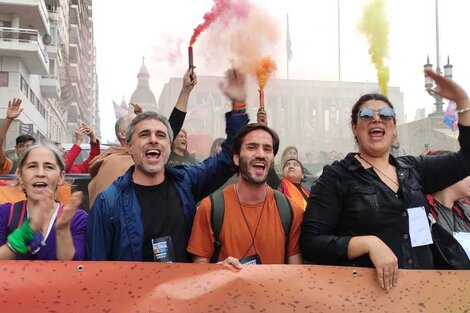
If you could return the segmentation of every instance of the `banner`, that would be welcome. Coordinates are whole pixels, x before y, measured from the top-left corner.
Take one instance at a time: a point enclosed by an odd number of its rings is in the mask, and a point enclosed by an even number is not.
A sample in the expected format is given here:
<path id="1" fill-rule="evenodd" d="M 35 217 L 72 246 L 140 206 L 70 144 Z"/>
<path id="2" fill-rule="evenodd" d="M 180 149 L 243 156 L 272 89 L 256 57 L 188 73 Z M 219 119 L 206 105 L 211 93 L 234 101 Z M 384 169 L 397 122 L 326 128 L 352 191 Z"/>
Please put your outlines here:
<path id="1" fill-rule="evenodd" d="M 374 269 L 304 265 L 264 265 L 246 266 L 240 271 L 231 270 L 215 264 L 199 264 L 124 262 L 0 261 L 0 309 L 1 313 L 12 312 L 350 312 L 460 312 L 470 309 L 470 271 L 399 270 L 398 285 L 389 293 L 379 287 Z"/>

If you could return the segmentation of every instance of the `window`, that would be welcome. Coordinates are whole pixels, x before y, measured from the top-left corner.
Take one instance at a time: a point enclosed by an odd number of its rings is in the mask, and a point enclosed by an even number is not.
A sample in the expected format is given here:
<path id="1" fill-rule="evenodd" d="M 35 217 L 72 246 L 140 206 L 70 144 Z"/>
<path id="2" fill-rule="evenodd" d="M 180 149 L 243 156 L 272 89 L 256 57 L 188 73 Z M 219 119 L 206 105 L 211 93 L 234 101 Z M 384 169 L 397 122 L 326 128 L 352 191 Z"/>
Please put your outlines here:
<path id="1" fill-rule="evenodd" d="M 35 105 L 36 109 L 40 110 L 39 109 L 41 105 L 40 100 L 36 97 L 35 96 L 35 100 L 34 107 Z"/>
<path id="2" fill-rule="evenodd" d="M 42 103 L 40 101 L 39 103 L 39 112 L 41 115 L 41 116 L 45 117 L 45 109 Z"/>
<path id="3" fill-rule="evenodd" d="M 21 76 L 20 87 L 21 91 L 27 96 L 25 97 L 28 97 L 29 91 L 29 87 L 25 79 Z"/>
<path id="4" fill-rule="evenodd" d="M 8 87 L 9 82 L 8 78 L 9 80 L 8 72 L 0 72 L 0 87 Z"/>
<path id="5" fill-rule="evenodd" d="M 36 97 L 32 89 L 30 89 L 30 97 L 29 97 L 32 104 L 34 105 L 35 101 L 35 97 Z"/>

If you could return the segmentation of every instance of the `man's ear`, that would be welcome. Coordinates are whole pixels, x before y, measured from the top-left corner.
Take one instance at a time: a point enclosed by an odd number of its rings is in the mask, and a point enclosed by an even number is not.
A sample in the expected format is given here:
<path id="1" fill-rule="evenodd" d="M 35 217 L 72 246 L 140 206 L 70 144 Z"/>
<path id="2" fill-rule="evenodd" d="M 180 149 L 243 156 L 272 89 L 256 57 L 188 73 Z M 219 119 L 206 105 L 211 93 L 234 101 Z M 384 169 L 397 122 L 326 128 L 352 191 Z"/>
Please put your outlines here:
<path id="1" fill-rule="evenodd" d="M 119 139 L 124 140 L 126 139 L 126 135 L 124 130 L 120 130 L 119 129 L 118 134 Z"/>
<path id="2" fill-rule="evenodd" d="M 238 154 L 234 154 L 232 158 L 233 160 L 234 165 L 239 166 L 239 156 Z"/>

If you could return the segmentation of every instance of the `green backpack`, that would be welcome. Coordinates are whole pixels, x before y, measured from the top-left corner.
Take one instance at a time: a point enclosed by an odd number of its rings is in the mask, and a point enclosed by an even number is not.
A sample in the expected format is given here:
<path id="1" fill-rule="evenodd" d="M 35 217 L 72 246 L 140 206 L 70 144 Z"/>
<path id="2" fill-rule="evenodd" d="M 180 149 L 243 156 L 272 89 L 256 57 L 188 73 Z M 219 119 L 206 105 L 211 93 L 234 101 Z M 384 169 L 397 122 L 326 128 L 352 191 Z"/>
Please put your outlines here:
<path id="1" fill-rule="evenodd" d="M 225 205 L 223 193 L 223 190 L 219 190 L 210 195 L 211 209 L 211 224 L 215 239 L 214 246 L 214 252 L 211 258 L 211 263 L 217 263 L 221 249 L 220 234 L 224 218 Z M 285 195 L 277 190 L 273 190 L 277 207 L 282 224 L 285 236 L 285 251 L 286 255 L 285 259 L 285 263 L 287 263 L 287 250 L 289 237 L 293 216 L 292 208 L 290 203 Z"/>

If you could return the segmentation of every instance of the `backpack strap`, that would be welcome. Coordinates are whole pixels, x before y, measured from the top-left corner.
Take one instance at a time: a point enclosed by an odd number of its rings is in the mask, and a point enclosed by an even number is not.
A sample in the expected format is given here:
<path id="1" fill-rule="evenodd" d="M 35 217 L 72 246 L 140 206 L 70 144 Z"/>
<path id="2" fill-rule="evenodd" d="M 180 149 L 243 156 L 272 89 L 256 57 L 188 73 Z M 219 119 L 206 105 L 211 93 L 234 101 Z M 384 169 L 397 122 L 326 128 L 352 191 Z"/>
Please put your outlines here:
<path id="1" fill-rule="evenodd" d="M 218 190 L 210 195 L 211 209 L 211 225 L 214 235 L 214 251 L 210 263 L 217 263 L 221 249 L 220 234 L 224 218 L 224 212 L 225 208 L 223 189 L 222 190 Z"/>
<path id="2" fill-rule="evenodd" d="M 11 204 L 9 217 L 7 225 L 7 234 L 9 234 L 12 232 L 22 224 L 25 216 L 26 214 L 26 200 L 25 200 L 17 202 L 13 204 Z"/>
<path id="3" fill-rule="evenodd" d="M 289 237 L 293 216 L 292 208 L 290 203 L 286 196 L 282 193 L 278 191 L 273 189 L 274 194 L 276 203 L 283 228 L 285 236 L 285 262 L 287 265 L 288 257 L 288 249 Z"/>

